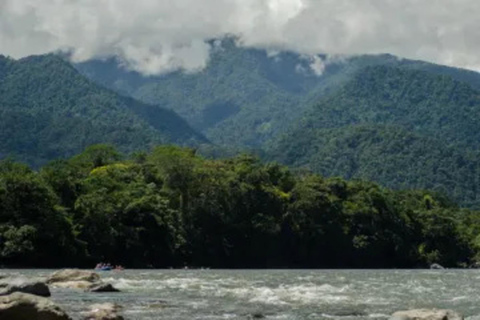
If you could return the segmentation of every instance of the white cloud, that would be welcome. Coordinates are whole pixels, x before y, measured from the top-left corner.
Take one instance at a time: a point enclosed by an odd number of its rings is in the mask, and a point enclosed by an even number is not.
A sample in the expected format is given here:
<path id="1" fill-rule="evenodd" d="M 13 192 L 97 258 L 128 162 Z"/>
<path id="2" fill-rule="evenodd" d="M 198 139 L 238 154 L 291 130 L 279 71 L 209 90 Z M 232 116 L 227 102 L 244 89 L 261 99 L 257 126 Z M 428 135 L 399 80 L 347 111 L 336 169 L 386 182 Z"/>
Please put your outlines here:
<path id="1" fill-rule="evenodd" d="M 63 50 L 71 50 L 73 59 L 79 61 L 115 55 L 121 58 L 127 66 L 147 74 L 154 74 L 180 68 L 191 70 L 201 69 L 206 65 L 211 49 L 204 40 L 231 34 L 239 36 L 239 43 L 245 46 L 264 48 L 271 51 L 287 49 L 312 56 L 317 53 L 344 55 L 368 53 L 391 53 L 399 56 L 480 70 L 480 18 L 480 2 L 471 0 L 229 0 L 0 0 L 0 53 L 17 57 Z"/>
<path id="2" fill-rule="evenodd" d="M 310 67 L 317 76 L 320 76 L 324 73 L 326 65 L 323 59 L 318 56 L 315 55 L 311 57 L 311 60 Z"/>

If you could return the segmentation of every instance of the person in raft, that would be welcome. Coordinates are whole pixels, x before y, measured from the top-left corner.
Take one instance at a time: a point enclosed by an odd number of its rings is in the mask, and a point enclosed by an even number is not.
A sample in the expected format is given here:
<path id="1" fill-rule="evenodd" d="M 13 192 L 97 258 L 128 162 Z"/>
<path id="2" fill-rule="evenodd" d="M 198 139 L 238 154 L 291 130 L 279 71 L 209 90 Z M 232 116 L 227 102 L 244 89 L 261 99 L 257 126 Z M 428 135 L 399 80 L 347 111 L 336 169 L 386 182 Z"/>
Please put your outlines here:
<path id="1" fill-rule="evenodd" d="M 113 266 L 109 263 L 105 263 L 101 262 L 96 265 L 95 269 L 113 269 Z"/>
<path id="2" fill-rule="evenodd" d="M 120 266 L 122 265 L 117 265 L 114 267 L 109 263 L 105 263 L 101 262 L 96 265 L 95 269 L 100 270 L 104 269 L 113 270 L 111 269 L 119 271 L 124 270 L 124 267 Z"/>

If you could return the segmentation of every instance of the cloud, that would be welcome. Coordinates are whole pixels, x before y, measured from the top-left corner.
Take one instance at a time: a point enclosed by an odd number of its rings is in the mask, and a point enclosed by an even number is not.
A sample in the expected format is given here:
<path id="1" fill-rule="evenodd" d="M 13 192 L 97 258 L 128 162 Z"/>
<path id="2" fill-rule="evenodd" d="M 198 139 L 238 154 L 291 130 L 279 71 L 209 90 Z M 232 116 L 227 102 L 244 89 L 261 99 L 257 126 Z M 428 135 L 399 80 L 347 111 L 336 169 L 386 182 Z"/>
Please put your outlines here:
<path id="1" fill-rule="evenodd" d="M 480 70 L 480 18 L 480 2 L 471 0 L 245 0 L 17 0 L 0 0 L 0 53 L 17 58 L 33 54 L 39 54 L 61 50 L 71 52 L 74 61 L 83 61 L 94 58 L 117 56 L 130 68 L 148 74 L 156 74 L 177 69 L 194 71 L 205 67 L 212 49 L 205 41 L 214 38 L 219 38 L 227 34 L 237 36 L 241 45 L 266 49 L 272 52 L 287 49 L 314 57 L 316 53 L 343 55 L 371 53 L 391 53 L 402 57 L 420 59 L 438 63 Z M 322 61 L 314 64 L 321 71 Z"/>
<path id="2" fill-rule="evenodd" d="M 323 59 L 315 55 L 313 57 L 312 55 L 310 67 L 314 73 L 318 76 L 320 76 L 324 73 L 326 65 Z"/>

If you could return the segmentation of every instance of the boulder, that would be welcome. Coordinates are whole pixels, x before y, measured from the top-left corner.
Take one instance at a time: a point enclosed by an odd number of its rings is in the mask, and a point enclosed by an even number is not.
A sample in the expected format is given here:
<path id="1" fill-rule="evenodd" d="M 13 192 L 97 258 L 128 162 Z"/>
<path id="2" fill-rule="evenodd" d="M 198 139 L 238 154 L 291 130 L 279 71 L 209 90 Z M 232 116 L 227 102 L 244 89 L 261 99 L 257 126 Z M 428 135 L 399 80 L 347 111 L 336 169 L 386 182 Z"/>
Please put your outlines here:
<path id="1" fill-rule="evenodd" d="M 62 282 L 83 281 L 92 283 L 100 281 L 100 276 L 96 273 L 92 271 L 83 270 L 75 269 L 66 269 L 55 272 L 48 277 L 47 282 L 49 284 L 53 284 Z"/>
<path id="2" fill-rule="evenodd" d="M 460 314 L 452 310 L 440 309 L 415 309 L 417 310 L 412 310 L 395 312 L 389 320 L 462 320 L 465 318 Z"/>
<path id="3" fill-rule="evenodd" d="M 49 288 L 47 284 L 41 281 L 28 279 L 24 278 L 8 278 L 4 279 L 0 279 L 0 296 L 8 295 L 15 292 L 27 293 L 39 296 L 48 297 L 51 295 Z"/>
<path id="4" fill-rule="evenodd" d="M 29 294 L 15 292 L 9 295 L 0 297 L 0 319 L 17 320 L 71 320 L 71 318 L 62 310 L 52 302 L 49 299 Z"/>
<path id="5" fill-rule="evenodd" d="M 56 272 L 50 275 L 47 279 L 47 283 L 59 288 L 80 289 L 84 290 L 88 289 L 97 283 L 101 282 L 100 277 L 98 274 L 92 271 L 73 269 L 64 269 Z"/>
<path id="6" fill-rule="evenodd" d="M 88 320 L 124 320 L 123 316 L 119 315 L 121 308 L 119 305 L 108 303 L 102 304 L 96 304 L 91 306 L 87 316 L 83 319 Z"/>
<path id="7" fill-rule="evenodd" d="M 431 265 L 430 268 L 430 269 L 441 270 L 445 269 L 444 267 L 438 264 L 435 263 Z"/>
<path id="8" fill-rule="evenodd" d="M 92 284 L 92 286 L 87 289 L 86 290 L 86 291 L 91 292 L 120 292 L 120 290 L 116 288 L 111 284 L 107 283 L 105 283 L 99 282 L 101 283 L 96 283 Z"/>

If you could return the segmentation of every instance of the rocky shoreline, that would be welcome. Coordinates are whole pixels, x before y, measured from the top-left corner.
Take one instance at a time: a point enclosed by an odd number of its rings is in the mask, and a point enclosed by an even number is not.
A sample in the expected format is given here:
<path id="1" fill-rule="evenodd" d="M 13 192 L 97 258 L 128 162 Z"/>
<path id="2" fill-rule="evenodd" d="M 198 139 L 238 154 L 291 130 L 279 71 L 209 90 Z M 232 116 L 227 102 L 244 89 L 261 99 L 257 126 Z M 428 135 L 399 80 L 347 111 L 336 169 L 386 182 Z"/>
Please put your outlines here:
<path id="1" fill-rule="evenodd" d="M 66 269 L 55 272 L 46 279 L 31 279 L 20 277 L 11 278 L 13 277 L 0 276 L 0 319 L 11 320 L 72 320 L 69 315 L 47 297 L 51 297 L 50 287 L 66 288 L 74 290 L 79 289 L 84 291 L 93 293 L 100 292 L 118 292 L 120 291 L 108 283 L 104 283 L 96 272 L 73 269 Z M 93 304 L 84 312 L 83 320 L 125 320 L 121 313 L 121 306 L 112 303 Z"/>

